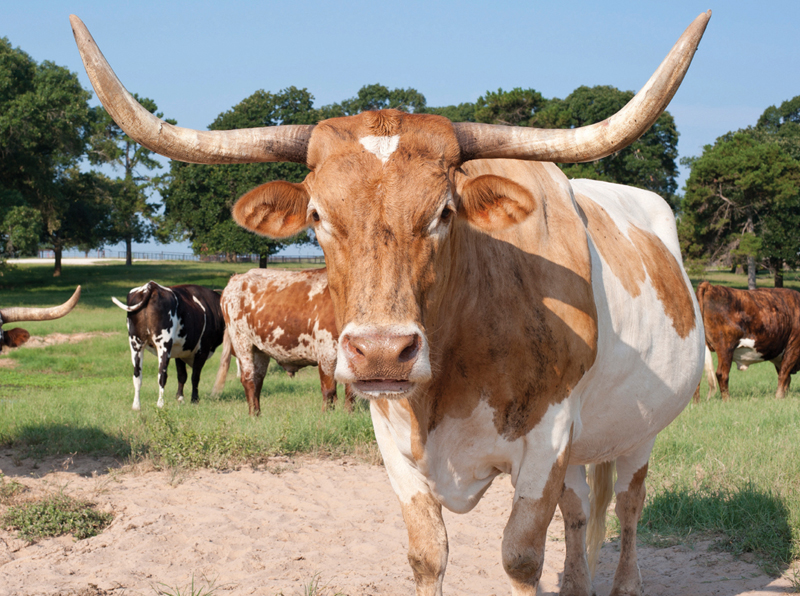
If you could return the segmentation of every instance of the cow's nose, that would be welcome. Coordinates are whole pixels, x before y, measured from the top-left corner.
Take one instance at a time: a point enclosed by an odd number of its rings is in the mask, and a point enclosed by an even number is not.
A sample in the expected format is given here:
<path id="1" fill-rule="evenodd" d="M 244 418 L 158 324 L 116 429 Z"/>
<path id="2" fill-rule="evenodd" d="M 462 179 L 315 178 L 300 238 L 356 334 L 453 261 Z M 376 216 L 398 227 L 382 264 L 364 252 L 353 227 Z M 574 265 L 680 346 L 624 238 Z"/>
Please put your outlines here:
<path id="1" fill-rule="evenodd" d="M 364 379 L 395 379 L 400 380 L 407 379 L 419 352 L 422 341 L 418 334 L 401 335 L 385 334 L 366 334 L 362 335 L 345 335 L 341 340 L 345 354 L 357 378 Z"/>

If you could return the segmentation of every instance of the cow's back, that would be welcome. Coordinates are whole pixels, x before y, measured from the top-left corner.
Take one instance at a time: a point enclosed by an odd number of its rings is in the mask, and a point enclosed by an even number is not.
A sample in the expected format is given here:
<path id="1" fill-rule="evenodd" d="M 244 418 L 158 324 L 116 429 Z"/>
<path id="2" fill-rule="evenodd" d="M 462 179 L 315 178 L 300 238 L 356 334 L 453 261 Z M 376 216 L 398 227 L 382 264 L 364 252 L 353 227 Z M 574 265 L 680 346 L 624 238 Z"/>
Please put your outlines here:
<path id="1" fill-rule="evenodd" d="M 598 353 L 596 362 L 576 389 L 580 395 L 583 432 L 572 449 L 576 460 L 594 461 L 625 452 L 628 439 L 640 444 L 643 437 L 653 436 L 679 414 L 690 399 L 702 373 L 703 361 L 702 321 L 688 277 L 683 269 L 674 216 L 668 205 L 656 194 L 639 189 L 590 180 L 572 180 L 571 184 L 586 225 L 592 248 L 592 279 L 598 315 Z"/>
<path id="2" fill-rule="evenodd" d="M 325 269 L 297 271 L 254 269 L 242 274 L 233 276 L 224 290 L 221 303 L 223 314 L 237 352 L 246 343 L 269 355 L 282 365 L 289 367 L 296 367 L 320 364 L 332 370 L 335 365 L 337 333 Z"/>

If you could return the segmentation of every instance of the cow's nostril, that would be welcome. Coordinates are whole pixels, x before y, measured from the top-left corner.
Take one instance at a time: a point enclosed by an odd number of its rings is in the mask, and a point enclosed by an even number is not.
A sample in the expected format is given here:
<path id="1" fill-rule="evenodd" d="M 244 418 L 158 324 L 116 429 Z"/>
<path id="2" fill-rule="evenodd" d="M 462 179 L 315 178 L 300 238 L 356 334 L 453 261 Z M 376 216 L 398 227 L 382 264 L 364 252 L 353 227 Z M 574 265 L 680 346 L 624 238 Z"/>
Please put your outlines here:
<path id="1" fill-rule="evenodd" d="M 419 350 L 419 346 L 420 342 L 418 334 L 411 337 L 411 342 L 403 349 L 399 355 L 398 360 L 401 362 L 407 362 L 415 358 Z"/>

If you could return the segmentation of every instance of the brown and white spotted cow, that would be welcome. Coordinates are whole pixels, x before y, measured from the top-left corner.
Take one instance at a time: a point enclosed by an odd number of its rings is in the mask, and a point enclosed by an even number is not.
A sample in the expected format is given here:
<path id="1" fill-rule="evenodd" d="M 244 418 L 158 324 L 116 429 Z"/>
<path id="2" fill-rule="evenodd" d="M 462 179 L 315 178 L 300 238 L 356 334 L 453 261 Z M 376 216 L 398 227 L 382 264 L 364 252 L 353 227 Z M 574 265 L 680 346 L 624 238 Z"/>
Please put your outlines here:
<path id="1" fill-rule="evenodd" d="M 735 361 L 739 370 L 745 370 L 752 364 L 767 361 L 772 362 L 778 374 L 777 398 L 783 398 L 788 390 L 792 374 L 800 370 L 800 293 L 791 289 L 775 288 L 769 289 L 741 290 L 713 285 L 706 281 L 697 288 L 697 297 L 705 329 L 706 349 L 718 353 L 718 364 L 715 375 L 724 401 L 729 400 L 729 376 L 731 365 Z M 708 373 L 713 365 L 709 352 L 706 365 Z M 710 380 L 708 397 L 716 389 Z"/>
<path id="2" fill-rule="evenodd" d="M 157 405 L 160 409 L 164 404 L 163 394 L 167 380 L 167 371 L 170 358 L 174 358 L 178 376 L 177 400 L 182 403 L 184 386 L 187 379 L 186 365 L 192 366 L 192 403 L 199 402 L 198 388 L 201 371 L 206 361 L 222 342 L 225 328 L 220 306 L 220 295 L 212 290 L 198 285 L 181 285 L 166 287 L 151 281 L 144 285 L 133 289 L 127 295 L 127 306 L 112 296 L 112 301 L 127 313 L 127 324 L 133 367 L 134 400 L 132 410 L 140 410 L 140 392 L 142 381 L 142 360 L 144 348 L 156 355 L 159 361 L 159 396 Z"/>
<path id="3" fill-rule="evenodd" d="M 245 390 L 251 415 L 260 415 L 260 396 L 270 357 L 292 376 L 298 370 L 307 366 L 318 366 L 323 398 L 323 408 L 335 406 L 337 385 L 333 376 L 336 365 L 338 333 L 325 269 L 297 271 L 253 269 L 245 273 L 232 276 L 222 294 L 221 307 L 226 325 L 226 336 L 214 393 L 220 393 L 227 373 L 232 348 L 238 360 L 240 379 Z M 348 390 L 346 405 L 351 410 L 353 398 Z"/>
<path id="4" fill-rule="evenodd" d="M 2 329 L 4 324 L 20 322 L 53 320 L 64 316 L 72 310 L 79 300 L 81 287 L 77 287 L 71 298 L 61 305 L 47 308 L 23 307 L 8 307 L 0 310 L 0 353 L 4 346 L 14 348 L 21 346 L 30 338 L 29 332 L 21 328 L 15 328 L 7 330 Z"/>
<path id="5" fill-rule="evenodd" d="M 612 594 L 642 594 L 636 554 L 636 527 L 644 502 L 647 467 L 655 437 L 688 403 L 703 371 L 703 332 L 695 297 L 682 265 L 673 212 L 661 198 L 647 191 L 594 181 L 569 181 L 553 163 L 594 161 L 632 143 L 656 120 L 681 83 L 711 14 L 704 13 L 689 27 L 647 84 L 619 113 L 600 123 L 566 131 L 452 122 L 439 116 L 385 110 L 323 121 L 314 126 L 287 126 L 231 131 L 196 131 L 170 126 L 139 106 L 117 79 L 81 22 L 73 16 L 73 29 L 92 83 L 105 107 L 128 134 L 147 147 L 174 159 L 204 163 L 296 161 L 312 170 L 302 183 L 270 182 L 244 195 L 232 211 L 237 222 L 262 235 L 284 237 L 312 226 L 324 252 L 339 336 L 336 378 L 369 400 L 376 436 L 409 533 L 409 556 L 418 595 L 440 595 L 449 550 L 441 506 L 462 513 L 472 509 L 498 474 L 508 472 L 515 487 L 514 503 L 502 540 L 502 559 L 515 594 L 535 594 L 542 570 L 547 528 L 558 503 L 565 519 L 566 560 L 561 593 L 590 595 L 593 587 L 586 549 L 587 526 L 593 527 L 589 559 L 596 557 L 607 500 L 595 499 L 592 507 L 584 467 L 591 463 L 598 493 L 610 492 L 616 462 L 616 508 L 621 524 L 620 558 Z"/>

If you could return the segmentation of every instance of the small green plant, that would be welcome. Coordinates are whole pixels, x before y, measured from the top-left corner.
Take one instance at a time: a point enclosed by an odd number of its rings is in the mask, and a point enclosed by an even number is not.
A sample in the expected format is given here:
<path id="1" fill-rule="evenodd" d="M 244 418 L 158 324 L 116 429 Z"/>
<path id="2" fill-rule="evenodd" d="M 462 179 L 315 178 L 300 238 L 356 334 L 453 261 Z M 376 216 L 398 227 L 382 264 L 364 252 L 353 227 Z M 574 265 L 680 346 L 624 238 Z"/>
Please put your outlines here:
<path id="1" fill-rule="evenodd" d="M 157 596 L 213 596 L 216 592 L 216 579 L 210 581 L 203 575 L 203 584 L 195 585 L 195 579 L 193 574 L 190 585 L 182 589 L 178 587 L 171 587 L 160 582 L 157 587 L 154 586 Z"/>
<path id="2" fill-rule="evenodd" d="M 8 481 L 4 474 L 0 473 L 0 504 L 6 505 L 10 503 L 13 498 L 19 494 L 27 490 L 25 486 L 15 480 Z"/>
<path id="3" fill-rule="evenodd" d="M 71 533 L 77 539 L 89 538 L 98 534 L 110 524 L 114 516 L 110 513 L 98 511 L 92 503 L 75 499 L 59 492 L 41 500 L 10 507 L 0 520 L 4 528 L 17 531 L 19 538 L 31 541 L 37 538 L 53 537 Z"/>
<path id="4" fill-rule="evenodd" d="M 793 592 L 800 593 L 800 567 L 796 567 L 787 574 L 787 578 L 790 583 Z"/>

